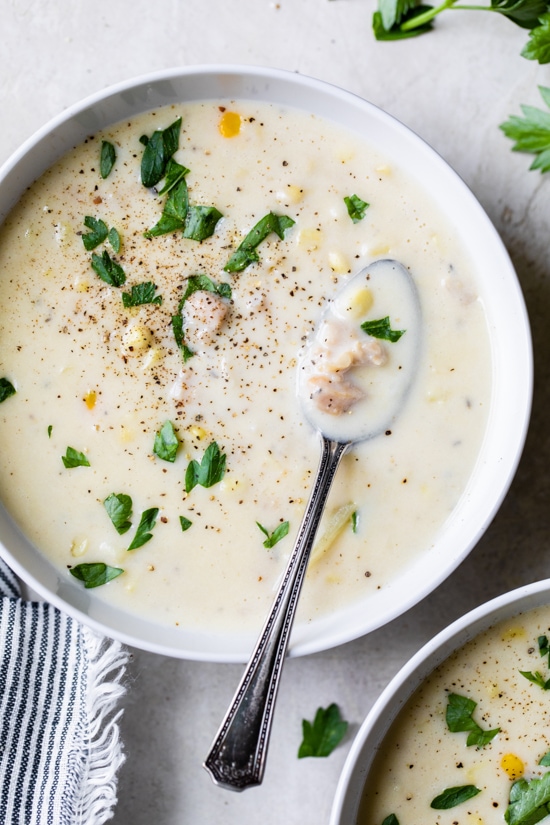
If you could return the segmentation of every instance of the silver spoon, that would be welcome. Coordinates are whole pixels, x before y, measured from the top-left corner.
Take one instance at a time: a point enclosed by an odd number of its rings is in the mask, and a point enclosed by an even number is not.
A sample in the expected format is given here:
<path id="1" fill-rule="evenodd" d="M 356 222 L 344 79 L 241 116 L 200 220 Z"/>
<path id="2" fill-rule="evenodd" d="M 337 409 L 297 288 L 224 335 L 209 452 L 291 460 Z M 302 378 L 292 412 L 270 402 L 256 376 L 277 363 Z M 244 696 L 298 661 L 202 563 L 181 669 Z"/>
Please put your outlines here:
<path id="1" fill-rule="evenodd" d="M 321 434 L 322 450 L 319 467 L 293 550 L 272 607 L 240 683 L 203 766 L 210 774 L 215 784 L 230 790 L 241 791 L 262 782 L 276 696 L 292 625 L 313 542 L 334 477 L 343 456 L 353 444 L 373 438 L 391 428 L 404 403 L 416 371 L 421 337 L 420 306 L 415 284 L 408 271 L 397 261 L 380 260 L 363 269 L 346 284 L 329 304 L 311 346 L 306 349 L 298 370 L 298 392 L 307 420 Z M 400 330 L 407 331 L 396 343 L 387 345 L 389 360 L 381 369 L 368 369 L 367 398 L 352 405 L 349 412 L 336 416 L 318 408 L 310 388 L 306 388 L 316 356 L 313 352 L 322 323 L 346 313 L 347 299 L 366 287 L 374 297 L 373 312 L 383 307 L 383 317 L 390 316 L 390 325 L 396 318 Z"/>

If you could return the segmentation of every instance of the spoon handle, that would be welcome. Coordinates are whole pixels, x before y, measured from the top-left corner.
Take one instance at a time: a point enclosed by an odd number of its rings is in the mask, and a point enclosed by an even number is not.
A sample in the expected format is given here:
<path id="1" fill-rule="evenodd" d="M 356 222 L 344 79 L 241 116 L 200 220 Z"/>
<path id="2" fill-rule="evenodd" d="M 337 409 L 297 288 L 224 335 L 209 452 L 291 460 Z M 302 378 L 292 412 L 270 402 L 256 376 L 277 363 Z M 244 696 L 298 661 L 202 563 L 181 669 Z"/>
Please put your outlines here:
<path id="1" fill-rule="evenodd" d="M 236 791 L 242 791 L 248 787 L 261 784 L 264 771 L 273 711 L 285 654 L 310 553 L 318 526 L 333 479 L 341 459 L 349 445 L 322 437 L 322 453 L 312 492 L 301 523 L 296 542 L 273 605 L 241 681 L 204 764 L 215 784 Z"/>

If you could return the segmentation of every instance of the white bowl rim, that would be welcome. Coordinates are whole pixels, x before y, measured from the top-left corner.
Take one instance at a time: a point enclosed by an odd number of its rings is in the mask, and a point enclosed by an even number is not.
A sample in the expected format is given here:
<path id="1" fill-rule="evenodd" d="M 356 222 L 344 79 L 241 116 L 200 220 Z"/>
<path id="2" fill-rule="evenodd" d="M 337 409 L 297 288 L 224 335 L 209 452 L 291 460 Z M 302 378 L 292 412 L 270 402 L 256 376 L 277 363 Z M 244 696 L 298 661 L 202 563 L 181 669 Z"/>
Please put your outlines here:
<path id="1" fill-rule="evenodd" d="M 72 105 L 49 121 L 22 144 L 0 168 L 0 188 L 10 172 L 43 140 L 86 110 L 138 88 L 184 78 L 231 76 L 281 83 L 307 90 L 311 94 L 329 97 L 345 106 L 361 110 L 362 116 L 368 115 L 413 146 L 418 153 L 426 155 L 430 161 L 463 198 L 465 209 L 471 211 L 507 270 L 508 288 L 514 295 L 514 307 L 518 348 L 521 362 L 517 377 L 520 387 L 515 398 L 514 427 L 511 451 L 499 459 L 499 472 L 495 484 L 489 493 L 490 503 L 459 549 L 455 549 L 449 560 L 410 594 L 402 586 L 400 591 L 388 587 L 375 620 L 362 619 L 363 623 L 355 624 L 360 607 L 345 614 L 339 625 L 333 627 L 332 616 L 315 623 L 316 633 L 311 633 L 309 628 L 294 629 L 289 655 L 303 655 L 321 651 L 352 640 L 392 620 L 421 600 L 453 572 L 484 533 L 502 503 L 517 469 L 528 429 L 533 388 L 533 368 L 532 347 L 527 312 L 517 277 L 501 239 L 487 215 L 473 194 L 459 176 L 437 152 L 407 126 L 377 106 L 353 93 L 327 82 L 286 70 L 237 64 L 210 65 L 206 64 L 161 70 L 128 79 L 99 91 Z M 226 650 L 223 642 L 221 649 L 207 651 L 180 647 L 171 640 L 165 643 L 106 625 L 76 606 L 59 597 L 28 571 L 15 555 L 0 540 L 0 552 L 15 573 L 43 598 L 97 630 L 132 646 L 170 656 L 208 661 L 245 662 L 255 639 L 248 633 L 239 638 L 232 650 Z M 160 104 L 154 102 L 142 111 Z M 354 623 L 351 629 L 349 625 L 350 616 Z"/>
<path id="2" fill-rule="evenodd" d="M 331 811 L 329 825 L 355 825 L 362 790 L 375 750 L 402 707 L 422 682 L 433 670 L 467 642 L 501 620 L 512 617 L 531 609 L 550 603 L 550 578 L 524 585 L 499 595 L 471 610 L 454 621 L 425 643 L 399 670 L 386 686 L 372 706 L 354 739 L 340 775 Z M 364 760 L 367 753 L 372 758 Z"/>

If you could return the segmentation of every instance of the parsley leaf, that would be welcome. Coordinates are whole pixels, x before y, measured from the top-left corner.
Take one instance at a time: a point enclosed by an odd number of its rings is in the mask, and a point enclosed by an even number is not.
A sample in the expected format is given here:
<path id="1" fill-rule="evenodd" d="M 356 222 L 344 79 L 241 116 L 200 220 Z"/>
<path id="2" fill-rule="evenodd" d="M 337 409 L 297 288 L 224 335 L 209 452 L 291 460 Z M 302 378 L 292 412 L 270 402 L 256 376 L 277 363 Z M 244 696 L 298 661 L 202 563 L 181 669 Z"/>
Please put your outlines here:
<path id="1" fill-rule="evenodd" d="M 548 10 L 547 4 L 546 0 L 491 0 L 491 5 L 490 10 L 498 12 L 507 17 L 513 22 L 523 28 L 532 29 L 538 26 L 539 20 Z"/>
<path id="2" fill-rule="evenodd" d="M 550 765 L 550 751 L 547 752 L 547 753 L 542 756 L 538 763 L 538 764 L 545 767 L 549 767 Z"/>
<path id="3" fill-rule="evenodd" d="M 533 683 L 540 687 L 541 689 L 546 690 L 550 689 L 550 679 L 545 680 L 541 673 L 538 671 L 533 672 L 529 671 L 520 671 L 520 674 Z"/>
<path id="4" fill-rule="evenodd" d="M 198 484 L 206 488 L 210 487 L 219 482 L 223 477 L 225 473 L 226 461 L 226 455 L 220 451 L 218 444 L 213 441 L 206 450 L 200 463 L 193 459 L 188 465 L 185 477 L 185 487 L 187 494 Z"/>
<path id="5" fill-rule="evenodd" d="M 104 501 L 105 508 L 117 532 L 122 535 L 130 529 L 132 523 L 129 521 L 132 511 L 132 501 L 131 497 L 125 494 L 119 494 L 111 493 Z"/>
<path id="6" fill-rule="evenodd" d="M 510 825 L 533 825 L 546 817 L 550 812 L 550 771 L 542 777 L 529 781 L 522 779 L 513 784 L 510 791 L 509 804 L 504 816 L 506 822 Z"/>
<path id="7" fill-rule="evenodd" d="M 102 219 L 98 219 L 91 216 L 86 216 L 84 219 L 84 225 L 91 231 L 82 235 L 82 238 L 84 246 L 87 251 L 91 251 L 106 240 L 108 235 L 108 227 Z"/>
<path id="8" fill-rule="evenodd" d="M 133 286 L 132 285 L 130 293 L 126 292 L 122 292 L 122 301 L 125 308 L 129 308 L 147 304 L 162 305 L 162 296 L 155 294 L 157 286 L 151 282 L 144 282 Z"/>
<path id="9" fill-rule="evenodd" d="M 119 254 L 121 247 L 121 240 L 119 232 L 113 227 L 111 227 L 108 234 L 107 238 L 113 249 L 115 253 Z"/>
<path id="10" fill-rule="evenodd" d="M 116 151 L 114 145 L 108 141 L 103 140 L 101 145 L 100 156 L 100 174 L 103 179 L 107 178 L 111 172 L 116 161 Z"/>
<path id="11" fill-rule="evenodd" d="M 431 17 L 433 14 L 433 7 L 424 5 L 420 5 L 410 9 L 399 18 L 399 22 L 388 28 L 384 25 L 382 14 L 378 11 L 373 12 L 372 25 L 374 35 L 376 40 L 381 41 L 401 40 L 418 36 L 430 31 L 433 27 Z M 429 20 L 424 18 L 425 15 L 429 15 Z M 417 22 L 417 19 L 424 22 Z"/>
<path id="12" fill-rule="evenodd" d="M 174 427 L 171 421 L 166 421 L 161 428 L 156 434 L 153 449 L 153 453 L 163 460 L 174 463 L 180 443 Z"/>
<path id="13" fill-rule="evenodd" d="M 112 567 L 101 562 L 95 562 L 93 563 L 82 563 L 74 567 L 70 568 L 70 573 L 76 578 L 84 582 L 85 588 L 91 588 L 103 585 L 115 578 L 125 571 L 120 568 Z"/>
<path id="14" fill-rule="evenodd" d="M 143 185 L 148 188 L 155 186 L 162 178 L 166 171 L 168 163 L 178 147 L 182 118 L 180 117 L 169 126 L 162 130 L 156 130 L 150 138 L 141 140 L 145 145 L 141 163 L 141 177 Z"/>
<path id="15" fill-rule="evenodd" d="M 521 107 L 524 117 L 512 116 L 504 123 L 499 126 L 507 137 L 515 141 L 512 151 L 527 153 L 536 155 L 530 167 L 531 170 L 540 169 L 541 173 L 550 171 L 550 113 L 532 106 L 522 105 Z M 539 86 L 539 91 L 546 105 L 550 108 L 550 88 Z"/>
<path id="16" fill-rule="evenodd" d="M 529 34 L 530 39 L 521 51 L 521 55 L 527 59 L 536 60 L 541 64 L 545 64 L 550 62 L 550 14 L 546 13 L 540 17 L 540 24 L 531 30 Z"/>
<path id="17" fill-rule="evenodd" d="M 393 343 L 399 340 L 406 330 L 393 330 L 391 327 L 389 316 L 377 320 L 367 321 L 361 324 L 361 329 L 369 335 L 376 338 L 387 340 Z"/>
<path id="18" fill-rule="evenodd" d="M 279 216 L 271 212 L 266 215 L 250 230 L 224 267 L 224 270 L 228 272 L 239 272 L 244 270 L 247 266 L 260 260 L 255 248 L 272 233 L 277 234 L 280 239 L 284 239 L 284 234 L 287 229 L 294 225 L 295 221 L 289 217 L 284 215 Z"/>
<path id="19" fill-rule="evenodd" d="M 356 195 L 354 193 L 353 195 L 344 197 L 344 201 L 346 205 L 348 214 L 354 223 L 358 223 L 365 217 L 365 213 L 370 204 L 364 201 Z"/>
<path id="20" fill-rule="evenodd" d="M 430 807 L 437 810 L 444 810 L 452 808 L 472 798 L 482 791 L 473 785 L 462 785 L 448 788 L 432 800 Z"/>
<path id="21" fill-rule="evenodd" d="M 0 403 L 4 402 L 8 398 L 16 393 L 15 387 L 13 385 L 7 378 L 3 377 L 0 380 Z"/>
<path id="22" fill-rule="evenodd" d="M 333 703 L 325 709 L 318 707 L 313 723 L 304 719 L 302 723 L 303 739 L 298 751 L 298 758 L 311 757 L 326 757 L 334 750 L 346 734 L 348 723 L 341 718 L 340 711 L 337 705 Z"/>
<path id="23" fill-rule="evenodd" d="M 401 22 L 406 16 L 408 12 L 418 6 L 418 0 L 379 0 L 378 8 L 383 28 L 388 31 L 397 23 Z"/>
<path id="24" fill-rule="evenodd" d="M 391 814 L 385 818 L 382 823 L 382 825 L 399 825 L 399 822 L 395 814 Z"/>
<path id="25" fill-rule="evenodd" d="M 177 162 L 171 157 L 165 169 L 164 185 L 158 192 L 159 196 L 166 194 L 184 179 L 190 170 Z"/>
<path id="26" fill-rule="evenodd" d="M 214 233 L 217 222 L 222 218 L 222 214 L 215 206 L 191 205 L 188 209 L 185 219 L 185 224 L 183 234 L 184 238 L 195 240 L 199 242 L 209 237 Z"/>
<path id="27" fill-rule="evenodd" d="M 279 524 L 274 531 L 270 533 L 266 528 L 256 521 L 257 526 L 266 537 L 266 539 L 263 543 L 264 548 L 270 549 L 275 546 L 278 542 L 288 534 L 289 530 L 289 522 L 285 521 Z"/>
<path id="28" fill-rule="evenodd" d="M 180 314 L 172 316 L 171 322 L 175 340 L 177 345 L 181 352 L 184 362 L 187 362 L 194 354 L 192 350 L 186 345 L 185 341 L 182 315 Z"/>
<path id="29" fill-rule="evenodd" d="M 179 519 L 182 532 L 184 532 L 188 530 L 192 525 L 192 521 L 188 519 L 188 518 L 184 516 L 180 516 Z"/>
<path id="30" fill-rule="evenodd" d="M 467 746 L 475 746 L 482 747 L 490 742 L 501 729 L 484 730 L 476 723 L 472 717 L 474 711 L 477 705 L 475 701 L 467 697 L 456 694 L 449 694 L 448 699 L 448 704 L 446 710 L 446 721 L 449 731 L 454 732 L 469 732 L 467 739 Z"/>
<path id="31" fill-rule="evenodd" d="M 223 298 L 231 299 L 231 286 L 227 283 L 216 284 L 206 274 L 197 274 L 189 276 L 186 280 L 184 293 L 179 303 L 180 312 L 186 300 L 196 291 L 208 291 L 216 294 Z"/>
<path id="32" fill-rule="evenodd" d="M 154 528 L 159 510 L 158 508 L 150 508 L 142 513 L 140 521 L 133 540 L 127 549 L 128 551 L 136 549 L 142 546 L 152 538 L 152 534 L 150 531 Z"/>
<path id="33" fill-rule="evenodd" d="M 65 468 L 74 468 L 80 466 L 90 466 L 90 463 L 84 453 L 80 452 L 69 446 L 66 448 L 66 455 L 61 457 Z"/>
<path id="34" fill-rule="evenodd" d="M 101 257 L 93 252 L 91 262 L 92 267 L 96 273 L 103 281 L 112 286 L 119 287 L 125 283 L 126 277 L 123 269 L 119 264 L 112 260 L 108 252 L 105 249 Z"/>

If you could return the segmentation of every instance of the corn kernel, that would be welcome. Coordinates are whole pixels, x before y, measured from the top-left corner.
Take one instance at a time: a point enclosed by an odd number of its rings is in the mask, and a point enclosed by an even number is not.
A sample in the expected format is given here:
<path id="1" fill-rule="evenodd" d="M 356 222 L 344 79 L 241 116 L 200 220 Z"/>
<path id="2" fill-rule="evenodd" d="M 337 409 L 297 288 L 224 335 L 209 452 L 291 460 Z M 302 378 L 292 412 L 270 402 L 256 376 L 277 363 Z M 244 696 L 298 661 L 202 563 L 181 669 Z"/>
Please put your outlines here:
<path id="1" fill-rule="evenodd" d="M 370 255 L 375 256 L 389 254 L 390 250 L 389 244 L 385 243 L 381 243 L 374 246 L 369 249 Z"/>
<path id="2" fill-rule="evenodd" d="M 339 274 L 343 274 L 349 272 L 350 270 L 348 259 L 342 253 L 338 252 L 330 252 L 328 258 L 330 267 L 332 271 Z"/>
<path id="3" fill-rule="evenodd" d="M 126 353 L 140 353 L 150 347 L 152 340 L 152 335 L 149 329 L 143 326 L 136 325 L 126 330 L 122 337 L 122 346 Z"/>
<path id="4" fill-rule="evenodd" d="M 162 352 L 160 348 L 156 347 L 151 347 L 144 356 L 142 364 L 142 368 L 145 369 L 155 366 L 161 360 L 162 356 Z"/>
<path id="5" fill-rule="evenodd" d="M 353 292 L 345 291 L 335 302 L 335 308 L 337 313 L 345 317 L 353 319 L 359 319 L 365 316 L 371 308 L 373 304 L 373 296 L 371 291 L 365 287 L 360 287 Z"/>
<path id="6" fill-rule="evenodd" d="M 199 441 L 204 440 L 208 436 L 208 432 L 203 427 L 196 425 L 192 425 L 188 431 L 192 437 Z"/>
<path id="7" fill-rule="evenodd" d="M 295 204 L 299 202 L 303 199 L 304 192 L 300 187 L 290 183 L 286 188 L 277 192 L 276 195 L 278 201 L 284 203 L 290 203 Z"/>
<path id="8" fill-rule="evenodd" d="M 96 391 L 92 390 L 87 392 L 83 399 L 87 408 L 91 410 L 95 407 L 97 396 Z"/>
<path id="9" fill-rule="evenodd" d="M 318 249 L 323 239 L 322 234 L 319 230 L 312 228 L 303 228 L 297 234 L 297 244 L 308 251 L 312 251 Z"/>
<path id="10" fill-rule="evenodd" d="M 86 292 L 90 286 L 90 282 L 88 277 L 80 274 L 75 277 L 73 281 L 73 286 L 76 292 Z"/>
<path id="11" fill-rule="evenodd" d="M 71 556 L 76 558 L 84 555 L 88 547 L 88 538 L 79 537 L 74 539 L 71 544 L 70 551 Z"/>
<path id="12" fill-rule="evenodd" d="M 240 133 L 241 125 L 241 116 L 237 112 L 229 111 L 225 111 L 222 115 L 219 122 L 219 130 L 221 135 L 226 138 L 231 138 L 236 136 Z"/>
<path id="13" fill-rule="evenodd" d="M 525 767 L 523 762 L 517 755 L 508 753 L 503 756 L 501 762 L 501 766 L 508 776 L 510 780 L 514 781 L 522 777 L 524 772 Z"/>

